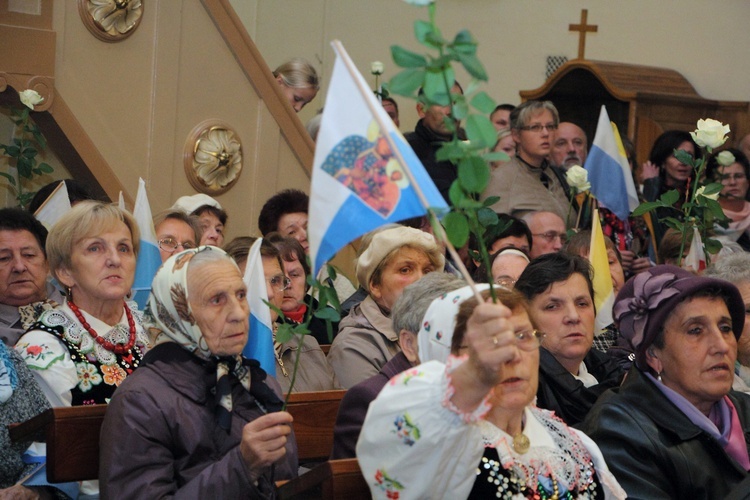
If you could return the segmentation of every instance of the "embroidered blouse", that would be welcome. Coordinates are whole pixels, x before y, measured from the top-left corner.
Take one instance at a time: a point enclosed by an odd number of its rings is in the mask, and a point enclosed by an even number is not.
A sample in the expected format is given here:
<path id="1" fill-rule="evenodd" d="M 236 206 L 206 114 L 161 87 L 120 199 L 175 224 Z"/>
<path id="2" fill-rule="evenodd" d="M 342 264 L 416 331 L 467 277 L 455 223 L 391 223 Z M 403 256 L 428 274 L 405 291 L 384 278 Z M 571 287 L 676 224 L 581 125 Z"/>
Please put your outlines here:
<path id="1" fill-rule="evenodd" d="M 136 325 L 136 341 L 134 347 L 126 354 L 120 356 L 101 347 L 78 321 L 67 303 L 57 309 L 45 311 L 19 340 L 15 348 L 29 367 L 53 407 L 108 403 L 116 387 L 137 367 L 149 344 L 143 325 L 143 315 L 137 310 L 135 302 L 127 303 Z M 106 340 L 115 343 L 128 343 L 129 329 L 127 317 L 124 311 L 118 325 L 111 326 L 81 310 L 90 327 Z"/>
<path id="2" fill-rule="evenodd" d="M 513 438 L 483 418 L 489 407 L 487 398 L 472 414 L 461 414 L 450 402 L 453 391 L 450 374 L 464 360 L 451 357 L 447 365 L 434 361 L 420 365 L 393 378 L 370 406 L 357 446 L 357 457 L 374 498 L 402 499 L 419 498 L 467 498 L 471 494 L 484 495 L 477 488 L 491 488 L 493 498 L 550 498 L 557 489 L 560 498 L 585 498 L 595 496 L 609 498 L 625 498 L 625 493 L 609 471 L 596 444 L 581 432 L 570 428 L 548 411 L 530 406 L 526 408 L 524 433 L 530 440 L 530 450 L 524 454 L 517 454 L 512 447 Z"/>

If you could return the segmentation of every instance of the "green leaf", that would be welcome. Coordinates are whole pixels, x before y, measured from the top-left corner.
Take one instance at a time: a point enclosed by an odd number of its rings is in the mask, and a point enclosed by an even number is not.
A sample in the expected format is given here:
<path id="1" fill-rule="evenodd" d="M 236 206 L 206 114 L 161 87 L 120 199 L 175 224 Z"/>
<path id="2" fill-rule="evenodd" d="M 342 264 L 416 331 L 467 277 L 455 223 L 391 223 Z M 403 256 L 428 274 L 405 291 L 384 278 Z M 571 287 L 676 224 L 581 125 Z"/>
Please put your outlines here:
<path id="1" fill-rule="evenodd" d="M 665 205 L 669 206 L 673 206 L 677 202 L 680 197 L 680 192 L 677 190 L 670 190 L 665 193 L 660 197 L 660 201 Z"/>
<path id="2" fill-rule="evenodd" d="M 723 247 L 722 243 L 718 240 L 710 238 L 707 238 L 703 240 L 705 251 L 711 254 L 717 254 Z"/>
<path id="3" fill-rule="evenodd" d="M 455 141 L 448 142 L 443 142 L 436 153 L 436 157 L 437 161 L 449 161 L 456 162 L 462 158 L 465 154 L 465 151 L 463 143 Z"/>
<path id="4" fill-rule="evenodd" d="M 461 30 L 456 36 L 452 44 L 452 48 L 457 52 L 468 55 L 474 55 L 476 51 L 477 44 L 468 30 Z"/>
<path id="5" fill-rule="evenodd" d="M 435 35 L 432 24 L 426 21 L 421 20 L 417 20 L 414 24 L 414 31 L 417 41 L 421 44 L 431 48 L 438 48 L 434 43 Z"/>
<path id="6" fill-rule="evenodd" d="M 458 178 L 463 188 L 468 192 L 481 194 L 484 190 L 489 182 L 490 172 L 489 167 L 482 159 L 475 156 L 471 156 L 461 160 L 458 169 Z"/>
<path id="7" fill-rule="evenodd" d="M 462 247 L 468 241 L 469 231 L 468 222 L 466 218 L 463 214 L 456 212 L 449 212 L 443 219 L 443 224 L 449 240 L 456 248 Z"/>
<path id="8" fill-rule="evenodd" d="M 471 100 L 471 105 L 479 111 L 489 116 L 495 108 L 496 104 L 495 100 L 490 97 L 486 92 L 480 90 Z"/>
<path id="9" fill-rule="evenodd" d="M 482 202 L 467 196 L 455 207 L 466 211 L 475 211 L 482 208 Z"/>
<path id="10" fill-rule="evenodd" d="M 39 164 L 39 168 L 43 173 L 48 174 L 53 173 L 54 171 L 53 167 L 46 163 L 43 162 Z"/>
<path id="11" fill-rule="evenodd" d="M 9 174 L 4 172 L 0 172 L 0 176 L 5 177 L 7 180 L 8 178 L 9 183 L 14 186 L 16 185 L 16 181 L 14 177 L 13 176 Z"/>
<path id="12" fill-rule="evenodd" d="M 450 203 L 454 206 L 459 206 L 462 201 L 466 198 L 466 195 L 461 187 L 460 181 L 456 180 L 451 185 L 449 189 L 449 199 Z"/>
<path id="13" fill-rule="evenodd" d="M 23 151 L 22 155 L 27 158 L 31 159 L 37 156 L 38 152 L 34 149 L 32 148 L 28 148 Z"/>
<path id="14" fill-rule="evenodd" d="M 662 218 L 662 222 L 670 228 L 682 233 L 686 231 L 685 223 L 673 217 L 667 217 L 663 219 Z"/>
<path id="15" fill-rule="evenodd" d="M 33 136 L 39 145 L 41 150 L 42 149 L 46 149 L 46 140 L 42 134 L 37 130 L 36 129 L 32 131 Z"/>
<path id="16" fill-rule="evenodd" d="M 692 155 L 685 151 L 680 149 L 675 149 L 673 153 L 674 157 L 683 164 L 695 167 L 695 160 Z"/>
<path id="17" fill-rule="evenodd" d="M 29 160 L 22 156 L 18 157 L 16 166 L 19 176 L 28 179 L 32 179 L 32 171 L 31 173 L 32 166 Z"/>
<path id="18" fill-rule="evenodd" d="M 633 209 L 632 215 L 638 217 L 636 216 L 641 216 L 648 212 L 652 211 L 656 208 L 662 205 L 658 202 L 642 202 L 634 211 Z"/>
<path id="19" fill-rule="evenodd" d="M 474 146 L 482 148 L 493 148 L 497 142 L 497 131 L 487 116 L 481 115 L 473 114 L 467 118 L 465 129 L 469 140 Z"/>
<path id="20" fill-rule="evenodd" d="M 313 316 L 320 319 L 335 322 L 341 319 L 339 312 L 334 309 L 330 307 L 326 307 L 314 312 Z"/>
<path id="21" fill-rule="evenodd" d="M 507 162 L 511 159 L 505 152 L 501 151 L 492 151 L 494 152 L 485 153 L 480 156 L 484 159 L 489 162 Z"/>
<path id="22" fill-rule="evenodd" d="M 491 209 L 485 207 L 478 210 L 477 213 L 477 218 L 480 225 L 484 227 L 490 227 L 496 225 L 499 221 L 498 214 Z"/>
<path id="23" fill-rule="evenodd" d="M 723 189 L 723 185 L 720 183 L 712 183 L 705 185 L 705 188 L 702 194 L 705 196 L 712 195 L 718 193 Z"/>
<path id="24" fill-rule="evenodd" d="M 423 88 L 426 99 L 431 104 L 442 106 L 447 106 L 451 104 L 451 98 L 449 93 L 455 82 L 455 75 L 453 69 L 448 67 L 442 70 L 430 70 L 426 71 L 425 75 Z"/>
<path id="25" fill-rule="evenodd" d="M 483 81 L 488 81 L 488 76 L 481 62 L 475 55 L 457 52 L 459 60 L 469 74 L 476 79 Z"/>
<path id="26" fill-rule="evenodd" d="M 292 327 L 292 331 L 294 335 L 307 335 L 311 333 L 306 322 L 302 322 L 304 323 L 297 324 Z"/>
<path id="27" fill-rule="evenodd" d="M 425 57 L 421 55 L 405 49 L 397 45 L 392 45 L 391 50 L 392 58 L 397 65 L 404 68 L 422 68 L 427 65 L 427 61 Z"/>
<path id="28" fill-rule="evenodd" d="M 453 115 L 456 120 L 464 120 L 468 116 L 469 112 L 469 106 L 466 99 L 463 95 L 457 95 L 453 104 L 452 111 Z"/>
<path id="29" fill-rule="evenodd" d="M 18 157 L 20 154 L 21 149 L 17 146 L 5 146 L 6 154 L 11 157 Z"/>
<path id="30" fill-rule="evenodd" d="M 500 201 L 500 197 L 498 196 L 488 196 L 483 202 L 483 206 L 485 207 L 489 207 Z"/>
<path id="31" fill-rule="evenodd" d="M 398 73 L 390 80 L 389 85 L 392 92 L 397 95 L 408 96 L 414 96 L 419 88 L 424 85 L 425 71 L 422 69 L 407 69 Z"/>
<path id="32" fill-rule="evenodd" d="M 713 216 L 720 221 L 725 219 L 726 216 L 721 206 L 717 201 L 709 199 L 705 199 L 706 205 Z"/>

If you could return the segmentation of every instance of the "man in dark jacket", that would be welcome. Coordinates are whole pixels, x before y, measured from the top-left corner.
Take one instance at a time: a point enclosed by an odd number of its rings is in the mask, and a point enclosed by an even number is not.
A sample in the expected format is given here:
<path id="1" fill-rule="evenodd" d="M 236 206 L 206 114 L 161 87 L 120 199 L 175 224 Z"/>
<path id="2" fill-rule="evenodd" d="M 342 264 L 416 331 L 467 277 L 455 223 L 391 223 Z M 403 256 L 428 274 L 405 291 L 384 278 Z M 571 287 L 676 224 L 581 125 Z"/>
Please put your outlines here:
<path id="1" fill-rule="evenodd" d="M 404 136 L 424 166 L 427 172 L 446 201 L 450 203 L 448 193 L 451 185 L 457 178 L 457 166 L 448 160 L 436 161 L 436 153 L 443 143 L 452 140 L 453 133 L 447 121 L 452 106 L 426 106 L 420 102 L 417 106 L 417 112 L 420 119 L 415 127 L 415 131 Z M 455 82 L 451 90 L 451 94 L 463 94 L 463 89 L 459 83 Z M 459 138 L 464 139 L 463 131 L 459 130 Z M 421 88 L 419 94 L 423 95 Z M 459 127 L 458 122 L 454 126 Z"/>
<path id="2" fill-rule="evenodd" d="M 355 458 L 357 441 L 370 404 L 392 377 L 420 363 L 417 342 L 417 336 L 425 313 L 434 299 L 442 295 L 466 285 L 463 280 L 447 273 L 430 273 L 420 280 L 406 287 L 392 310 L 393 327 L 399 334 L 399 343 L 402 350 L 384 365 L 378 374 L 350 387 L 342 399 L 334 430 L 334 442 L 331 459 Z"/>

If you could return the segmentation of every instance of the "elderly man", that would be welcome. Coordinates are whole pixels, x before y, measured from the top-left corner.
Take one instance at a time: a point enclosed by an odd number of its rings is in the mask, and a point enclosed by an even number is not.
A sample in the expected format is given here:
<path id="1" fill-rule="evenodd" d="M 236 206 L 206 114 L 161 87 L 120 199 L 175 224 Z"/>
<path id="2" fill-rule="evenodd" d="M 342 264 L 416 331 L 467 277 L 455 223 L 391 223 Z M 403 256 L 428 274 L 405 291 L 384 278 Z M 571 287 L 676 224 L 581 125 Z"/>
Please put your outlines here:
<path id="1" fill-rule="evenodd" d="M 45 249 L 47 230 L 32 214 L 22 210 L 13 208 L 0 209 L 0 336 L 5 344 L 12 347 L 26 329 L 36 318 L 42 310 L 63 302 L 61 294 L 47 279 L 49 272 Z"/>
<path id="2" fill-rule="evenodd" d="M 583 166 L 587 156 L 587 138 L 584 130 L 574 123 L 568 122 L 561 122 L 558 126 L 551 152 L 551 158 L 553 165 L 563 170 L 566 170 L 575 165 Z"/>
<path id="3" fill-rule="evenodd" d="M 566 240 L 566 228 L 564 222 L 556 213 L 543 211 L 529 213 L 522 218 L 527 224 L 533 237 L 531 250 L 529 256 L 533 259 L 541 255 L 557 252 L 561 250 Z"/>
<path id="4" fill-rule="evenodd" d="M 554 137 L 559 121 L 558 111 L 550 101 L 527 101 L 516 108 L 511 114 L 511 130 L 512 136 L 517 145 L 517 155 L 501 168 L 493 171 L 488 185 L 482 197 L 499 196 L 500 200 L 491 207 L 495 211 L 521 217 L 530 211 L 551 211 L 566 219 L 570 211 L 570 226 L 575 223 L 575 211 L 570 210 L 565 179 L 561 172 L 551 167 L 547 159 L 550 154 Z"/>
<path id="5" fill-rule="evenodd" d="M 446 201 L 450 202 L 448 194 L 451 185 L 457 178 L 457 167 L 452 162 L 445 160 L 439 162 L 436 158 L 436 153 L 443 143 L 452 140 L 452 132 L 447 122 L 451 107 L 434 105 L 427 107 L 421 102 L 416 107 L 419 118 L 414 131 L 405 135 L 405 138 L 423 164 L 427 172 Z M 451 89 L 451 94 L 463 94 L 463 89 L 457 81 Z M 463 132 L 459 130 L 459 136 L 463 139 Z"/>
<path id="6" fill-rule="evenodd" d="M 356 445 L 369 405 L 377 396 L 389 380 L 396 375 L 420 363 L 417 338 L 426 311 L 435 298 L 464 286 L 465 282 L 461 279 L 447 273 L 430 273 L 420 280 L 405 288 L 403 293 L 394 306 L 392 316 L 394 331 L 399 331 L 399 344 L 402 350 L 385 364 L 378 374 L 351 387 L 341 401 L 334 431 L 334 444 L 331 459 L 354 458 Z"/>

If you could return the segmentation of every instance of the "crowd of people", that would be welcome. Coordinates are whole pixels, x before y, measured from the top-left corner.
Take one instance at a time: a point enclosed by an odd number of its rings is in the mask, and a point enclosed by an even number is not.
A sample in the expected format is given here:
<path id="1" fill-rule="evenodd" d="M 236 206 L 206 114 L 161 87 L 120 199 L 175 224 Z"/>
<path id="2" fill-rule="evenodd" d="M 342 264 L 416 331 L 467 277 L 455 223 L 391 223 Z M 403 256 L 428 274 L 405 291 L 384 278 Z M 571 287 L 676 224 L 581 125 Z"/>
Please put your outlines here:
<path id="1" fill-rule="evenodd" d="M 649 221 L 636 217 L 618 222 L 603 209 L 602 223 L 615 298 L 612 325 L 597 329 L 593 268 L 589 260 L 590 230 L 569 231 L 580 224 L 564 171 L 586 161 L 588 140 L 581 126 L 561 120 L 553 103 L 530 101 L 517 106 L 502 104 L 489 117 L 498 130 L 497 151 L 506 152 L 510 161 L 494 163 L 485 197 L 497 196 L 498 222 L 485 241 L 472 238 L 455 263 L 424 217 L 384 226 L 362 237 L 355 264 L 357 288 L 343 273 L 311 275 L 307 234 L 309 198 L 304 192 L 288 188 L 269 197 L 259 214 L 260 257 L 273 329 L 275 371 L 267 374 L 258 361 L 242 356 L 250 331 L 246 267 L 255 236 L 244 235 L 224 241 L 229 215 L 217 200 L 203 194 L 182 196 L 153 220 L 162 262 L 143 311 L 130 299 L 141 237 L 131 213 L 86 195 L 85 185 L 69 188 L 72 207 L 49 231 L 27 210 L 0 208 L 0 498 L 90 495 L 105 497 L 274 498 L 276 481 L 297 477 L 299 468 L 292 415 L 282 410 L 285 393 L 346 389 L 336 421 L 331 459 L 356 458 L 374 498 L 743 498 L 750 489 L 750 455 L 745 437 L 750 431 L 750 259 L 750 163 L 742 149 L 729 149 L 735 160 L 727 166 L 710 159 L 706 175 L 723 185 L 719 202 L 731 222 L 715 230 L 727 248 L 702 275 L 671 265 L 682 259 L 660 211 Z M 50 484 L 35 478 L 28 442 L 10 442 L 6 425 L 25 421 L 51 407 L 109 404 L 100 437 L 99 480 L 73 485 Z M 699 149 L 688 132 L 668 131 L 659 136 L 637 179 L 644 200 L 654 200 L 670 189 L 685 191 L 695 176 L 674 154 L 677 149 L 694 156 Z M 458 176 L 456 165 L 435 155 L 441 143 L 450 140 L 449 108 L 419 104 L 416 129 L 405 136 L 444 197 Z M 318 76 L 306 61 L 292 60 L 273 72 L 280 90 L 296 112 L 316 97 Z M 329 284 L 341 305 L 341 321 L 323 321 L 313 279 Z M 305 323 L 308 335 L 276 340 L 279 327 Z M 390 97 L 382 104 L 398 126 L 398 104 Z M 492 264 L 486 268 L 475 256 L 484 244 Z"/>

